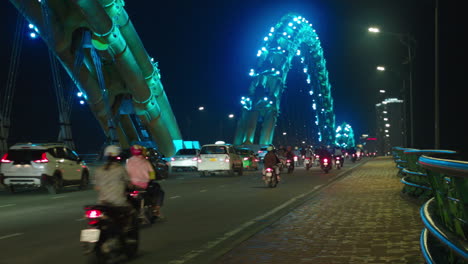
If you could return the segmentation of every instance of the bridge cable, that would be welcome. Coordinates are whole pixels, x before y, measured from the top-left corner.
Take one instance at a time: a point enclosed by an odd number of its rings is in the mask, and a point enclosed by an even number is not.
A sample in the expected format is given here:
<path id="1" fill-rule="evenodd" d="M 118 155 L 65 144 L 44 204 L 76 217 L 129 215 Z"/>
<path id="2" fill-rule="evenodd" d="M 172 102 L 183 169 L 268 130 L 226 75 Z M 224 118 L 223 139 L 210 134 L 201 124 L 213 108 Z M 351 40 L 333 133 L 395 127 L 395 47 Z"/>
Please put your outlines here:
<path id="1" fill-rule="evenodd" d="M 22 48 L 23 36 L 22 28 L 24 27 L 24 19 L 19 13 L 16 22 L 16 26 L 13 41 L 12 54 L 11 52 L 9 69 L 5 91 L 3 95 L 3 102 L 2 106 L 0 110 L 0 154 L 6 152 L 8 148 L 8 142 L 7 142 L 9 135 L 10 123 L 10 119 L 17 78 L 20 58 Z"/>

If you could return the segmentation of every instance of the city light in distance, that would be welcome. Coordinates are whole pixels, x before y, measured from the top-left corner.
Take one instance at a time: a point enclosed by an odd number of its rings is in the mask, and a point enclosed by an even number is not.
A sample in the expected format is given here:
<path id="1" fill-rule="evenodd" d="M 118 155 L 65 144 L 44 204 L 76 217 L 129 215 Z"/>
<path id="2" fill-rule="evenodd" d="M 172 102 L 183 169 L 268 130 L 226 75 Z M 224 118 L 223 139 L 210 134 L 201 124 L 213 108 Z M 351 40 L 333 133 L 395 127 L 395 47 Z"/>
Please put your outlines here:
<path id="1" fill-rule="evenodd" d="M 383 66 L 377 66 L 377 70 L 380 71 L 385 71 L 385 67 Z"/>
<path id="2" fill-rule="evenodd" d="M 198 109 L 199 111 L 203 111 L 205 108 L 202 106 L 201 105 Z"/>
<path id="3" fill-rule="evenodd" d="M 374 27 L 370 27 L 369 26 L 368 31 L 374 33 L 379 33 L 380 32 L 379 28 Z"/>

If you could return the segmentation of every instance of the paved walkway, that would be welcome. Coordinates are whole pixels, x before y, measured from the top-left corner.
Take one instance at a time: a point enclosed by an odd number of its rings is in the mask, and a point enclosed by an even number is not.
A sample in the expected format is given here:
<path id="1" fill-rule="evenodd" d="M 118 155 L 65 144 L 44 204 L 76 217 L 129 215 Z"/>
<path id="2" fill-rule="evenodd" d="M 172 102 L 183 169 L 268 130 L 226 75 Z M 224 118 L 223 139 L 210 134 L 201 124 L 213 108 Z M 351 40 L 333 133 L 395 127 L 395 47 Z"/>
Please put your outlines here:
<path id="1" fill-rule="evenodd" d="M 405 199 L 400 196 L 402 185 L 396 176 L 397 170 L 393 161 L 388 158 L 376 158 L 363 165 L 347 176 L 324 189 L 315 197 L 282 218 L 274 224 L 241 244 L 220 258 L 216 263 L 221 264 L 249 264 L 266 263 L 270 264 L 309 263 L 319 264 L 378 263 L 397 263 L 420 264 L 424 262 L 419 246 L 419 236 L 423 226 L 419 216 L 419 206 Z"/>

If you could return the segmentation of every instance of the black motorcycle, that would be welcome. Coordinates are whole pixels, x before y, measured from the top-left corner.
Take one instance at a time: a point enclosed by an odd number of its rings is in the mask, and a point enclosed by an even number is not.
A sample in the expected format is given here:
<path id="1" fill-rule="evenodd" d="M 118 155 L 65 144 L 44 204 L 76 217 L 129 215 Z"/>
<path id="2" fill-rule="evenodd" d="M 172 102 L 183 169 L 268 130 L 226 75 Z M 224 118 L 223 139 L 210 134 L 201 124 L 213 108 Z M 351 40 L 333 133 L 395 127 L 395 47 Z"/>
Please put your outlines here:
<path id="1" fill-rule="evenodd" d="M 331 159 L 322 156 L 321 158 L 320 156 L 320 166 L 322 170 L 326 173 L 328 173 L 332 168 Z"/>
<path id="2" fill-rule="evenodd" d="M 146 197 L 147 193 L 147 191 L 138 190 L 134 190 L 130 192 L 129 193 L 129 197 L 130 195 L 129 201 L 137 211 L 138 219 L 140 225 L 150 225 L 154 223 L 155 221 L 155 216 L 154 218 L 153 213 L 152 204 L 148 201 L 151 200 Z"/>
<path id="3" fill-rule="evenodd" d="M 293 172 L 294 170 L 294 161 L 290 159 L 288 159 L 286 160 L 286 164 L 287 172 L 288 174 Z"/>
<path id="4" fill-rule="evenodd" d="M 90 262 L 102 264 L 109 263 L 118 263 L 126 259 L 131 259 L 137 254 L 139 243 L 139 226 L 137 216 L 132 207 L 126 206 L 119 207 L 104 205 L 90 205 L 84 207 L 85 211 L 85 216 L 88 220 L 87 227 L 81 231 L 80 241 L 84 249 L 84 253 L 90 257 Z"/>
<path id="5" fill-rule="evenodd" d="M 336 156 L 334 156 L 335 165 L 336 169 L 341 169 L 341 168 L 343 165 L 344 161 L 342 156 L 338 155 Z"/>
<path id="6" fill-rule="evenodd" d="M 265 171 L 265 176 L 264 180 L 266 185 L 271 188 L 275 188 L 277 186 L 278 182 L 278 180 L 276 172 L 274 168 L 266 168 Z"/>
<path id="7" fill-rule="evenodd" d="M 308 170 L 312 167 L 312 158 L 310 157 L 305 157 L 304 160 L 304 165 L 307 171 Z"/>

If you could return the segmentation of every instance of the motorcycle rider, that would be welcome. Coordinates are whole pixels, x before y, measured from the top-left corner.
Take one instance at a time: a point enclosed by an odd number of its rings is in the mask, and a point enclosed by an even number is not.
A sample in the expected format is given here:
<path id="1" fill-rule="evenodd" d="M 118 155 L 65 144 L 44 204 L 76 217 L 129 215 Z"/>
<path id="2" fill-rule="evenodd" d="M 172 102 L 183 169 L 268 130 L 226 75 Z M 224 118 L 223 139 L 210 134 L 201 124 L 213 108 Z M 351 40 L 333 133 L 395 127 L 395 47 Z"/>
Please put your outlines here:
<path id="1" fill-rule="evenodd" d="M 341 164 L 342 166 L 344 162 L 342 150 L 338 147 L 335 147 L 334 151 L 334 155 L 333 155 L 335 158 L 336 161 L 336 157 L 340 157 L 341 159 L 342 164 Z"/>
<path id="2" fill-rule="evenodd" d="M 287 158 L 286 159 L 291 161 L 290 163 L 293 169 L 294 167 L 294 159 L 295 155 L 293 151 L 291 146 L 288 146 L 286 149 L 286 153 L 283 155 Z"/>
<path id="3" fill-rule="evenodd" d="M 127 196 L 127 188 L 132 186 L 131 182 L 126 170 L 119 162 L 117 158 L 120 155 L 121 151 L 120 147 L 113 145 L 108 145 L 104 151 L 104 157 L 107 157 L 107 163 L 96 169 L 95 176 L 95 185 L 94 189 L 98 192 L 98 203 L 100 204 L 114 206 L 116 211 L 126 216 L 127 222 L 121 222 L 123 230 L 131 229 L 132 217 L 136 217 L 136 212 L 128 201 Z"/>
<path id="4" fill-rule="evenodd" d="M 98 192 L 98 203 L 116 206 L 130 206 L 127 200 L 126 188 L 131 186 L 131 182 L 126 170 L 118 161 L 117 158 L 120 155 L 121 151 L 120 147 L 113 145 L 108 145 L 104 151 L 104 155 L 107 159 L 107 163 L 97 169 L 95 175 L 95 185 L 94 189 Z"/>
<path id="5" fill-rule="evenodd" d="M 277 155 L 275 154 L 272 146 L 268 146 L 267 149 L 268 152 L 267 153 L 264 158 L 264 168 L 262 174 L 263 172 L 263 180 L 265 180 L 265 176 L 266 168 L 271 168 L 275 170 L 275 173 L 277 177 L 277 181 L 279 182 L 280 181 L 280 177 L 279 175 L 280 173 L 278 165 L 281 162 Z"/>
<path id="6" fill-rule="evenodd" d="M 159 184 L 155 180 L 155 172 L 151 164 L 143 155 L 143 147 L 138 145 L 133 145 L 130 150 L 132 155 L 132 157 L 127 160 L 126 168 L 132 183 L 137 189 L 146 191 L 151 202 L 153 207 L 153 213 L 154 217 L 161 219 L 163 218 L 161 214 L 161 206 L 163 205 L 164 197 L 164 192 Z"/>

